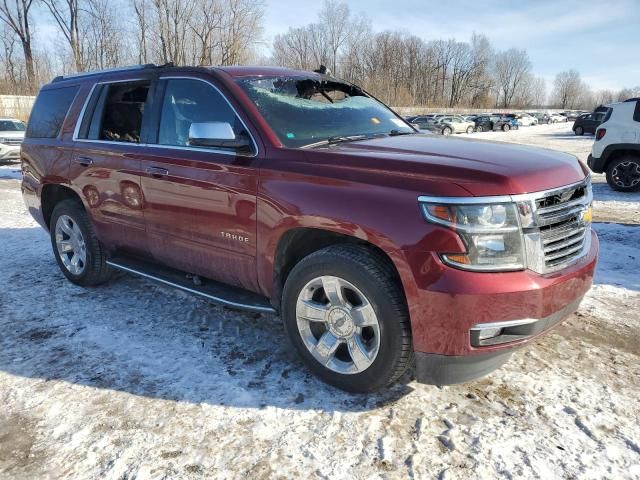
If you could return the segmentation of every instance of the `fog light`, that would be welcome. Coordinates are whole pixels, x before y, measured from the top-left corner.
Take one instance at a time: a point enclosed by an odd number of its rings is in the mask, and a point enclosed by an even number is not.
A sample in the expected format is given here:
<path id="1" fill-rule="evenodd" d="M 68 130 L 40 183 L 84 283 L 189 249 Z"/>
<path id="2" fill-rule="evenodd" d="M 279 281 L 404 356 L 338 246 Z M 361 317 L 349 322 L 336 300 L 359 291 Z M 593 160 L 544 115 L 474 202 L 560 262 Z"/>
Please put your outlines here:
<path id="1" fill-rule="evenodd" d="M 481 329 L 479 332 L 479 340 L 485 340 L 499 336 L 502 332 L 503 328 L 494 327 L 492 328 Z"/>

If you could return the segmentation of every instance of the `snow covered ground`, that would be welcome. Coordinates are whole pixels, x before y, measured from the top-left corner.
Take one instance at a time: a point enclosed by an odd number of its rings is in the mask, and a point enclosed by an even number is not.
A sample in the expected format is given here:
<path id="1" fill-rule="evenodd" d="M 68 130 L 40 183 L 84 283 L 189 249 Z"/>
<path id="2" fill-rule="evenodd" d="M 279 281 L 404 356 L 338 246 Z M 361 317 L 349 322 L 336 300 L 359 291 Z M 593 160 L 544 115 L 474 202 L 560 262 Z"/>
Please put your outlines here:
<path id="1" fill-rule="evenodd" d="M 624 212 L 637 221 L 625 225 L 603 216 L 595 226 L 601 238 L 601 258 L 594 286 L 575 315 L 531 347 L 518 351 L 507 365 L 484 379 L 464 385 L 439 388 L 416 384 L 409 376 L 388 391 L 375 395 L 349 395 L 324 385 L 308 373 L 286 342 L 278 317 L 238 313 L 125 274 L 105 286 L 87 290 L 69 284 L 57 269 L 46 233 L 34 224 L 21 202 L 17 175 L 0 166 L 0 275 L 4 279 L 0 304 L 0 478 L 303 478 L 437 478 L 441 479 L 496 478 L 640 478 L 640 227 L 638 223 L 638 196 L 611 192 L 605 184 L 596 188 L 596 211 Z M 517 141 L 569 151 L 585 158 L 592 139 L 568 137 L 568 125 L 533 127 L 516 132 L 479 134 L 499 141 Z"/>

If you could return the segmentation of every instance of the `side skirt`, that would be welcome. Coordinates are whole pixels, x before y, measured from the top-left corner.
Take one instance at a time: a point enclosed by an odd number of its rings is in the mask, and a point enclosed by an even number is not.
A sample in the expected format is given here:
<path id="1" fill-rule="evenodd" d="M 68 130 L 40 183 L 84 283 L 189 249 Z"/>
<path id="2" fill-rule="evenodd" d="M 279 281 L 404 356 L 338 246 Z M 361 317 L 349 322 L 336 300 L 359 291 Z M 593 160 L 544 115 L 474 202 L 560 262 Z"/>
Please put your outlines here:
<path id="1" fill-rule="evenodd" d="M 267 313 L 276 313 L 275 309 L 271 306 L 267 298 L 255 293 L 236 287 L 227 285 L 210 279 L 202 278 L 202 282 L 199 286 L 187 278 L 187 272 L 183 272 L 134 258 L 118 256 L 108 260 L 107 264 L 114 268 L 155 281 L 210 300 L 215 303 L 240 310 Z"/>

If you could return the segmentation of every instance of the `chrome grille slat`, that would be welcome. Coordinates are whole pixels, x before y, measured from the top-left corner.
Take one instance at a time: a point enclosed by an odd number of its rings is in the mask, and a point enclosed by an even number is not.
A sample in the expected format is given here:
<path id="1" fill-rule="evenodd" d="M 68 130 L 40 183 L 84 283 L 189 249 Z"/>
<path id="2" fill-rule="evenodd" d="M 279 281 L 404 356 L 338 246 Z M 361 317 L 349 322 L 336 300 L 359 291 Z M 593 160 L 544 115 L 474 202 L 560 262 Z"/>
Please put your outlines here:
<path id="1" fill-rule="evenodd" d="M 579 199 L 553 206 L 547 207 L 538 207 L 538 213 L 544 215 L 548 213 L 552 213 L 556 211 L 571 208 L 577 206 L 584 206 L 584 197 L 579 198 Z"/>
<path id="2" fill-rule="evenodd" d="M 584 212 L 590 207 L 592 199 L 592 193 L 590 177 L 579 183 L 547 191 L 523 195 L 514 200 L 523 202 L 521 210 L 521 222 L 526 229 L 524 239 L 527 252 L 527 262 L 528 268 L 543 274 L 557 271 L 570 265 L 587 254 L 591 242 L 590 233 L 590 224 L 583 220 Z"/>
<path id="3" fill-rule="evenodd" d="M 544 226 L 551 225 L 565 221 L 582 214 L 582 213 L 586 205 L 582 204 L 580 206 L 569 209 L 565 211 L 559 212 L 554 212 L 550 215 L 543 213 L 538 212 L 540 226 Z"/>
<path id="4" fill-rule="evenodd" d="M 583 236 L 586 231 L 586 227 L 571 227 L 573 228 L 568 228 L 559 232 L 554 232 L 554 235 L 542 235 L 542 243 L 545 247 L 545 250 L 549 246 L 551 246 L 561 241 L 566 238 L 571 238 L 577 235 L 581 235 Z"/>
<path id="5" fill-rule="evenodd" d="M 575 246 L 564 251 L 558 253 L 545 255 L 545 259 L 547 263 L 558 259 L 566 257 L 574 253 L 581 251 L 583 246 L 583 242 L 581 242 Z"/>
<path id="6" fill-rule="evenodd" d="M 0 139 L 0 143 L 6 145 L 11 146 L 22 145 L 20 144 L 24 141 L 21 139 L 12 139 L 2 138 L 4 139 Z"/>
<path id="7" fill-rule="evenodd" d="M 567 239 L 567 240 L 547 245 L 545 245 L 544 250 L 545 255 L 550 254 L 553 252 L 560 250 L 578 243 L 582 245 L 585 235 L 585 228 L 583 230 L 575 234 Z"/>

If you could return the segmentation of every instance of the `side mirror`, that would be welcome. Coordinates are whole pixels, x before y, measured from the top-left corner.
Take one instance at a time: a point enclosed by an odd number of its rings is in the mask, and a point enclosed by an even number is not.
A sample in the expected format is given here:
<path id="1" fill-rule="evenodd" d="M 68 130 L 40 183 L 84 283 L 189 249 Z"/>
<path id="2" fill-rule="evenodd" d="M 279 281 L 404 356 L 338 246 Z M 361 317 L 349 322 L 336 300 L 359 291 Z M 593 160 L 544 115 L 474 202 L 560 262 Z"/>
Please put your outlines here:
<path id="1" fill-rule="evenodd" d="M 227 122 L 207 122 L 205 123 L 192 123 L 189 130 L 189 145 L 195 146 L 232 149 L 246 153 L 250 151 L 251 140 L 246 136 L 236 136 L 231 125 Z"/>

